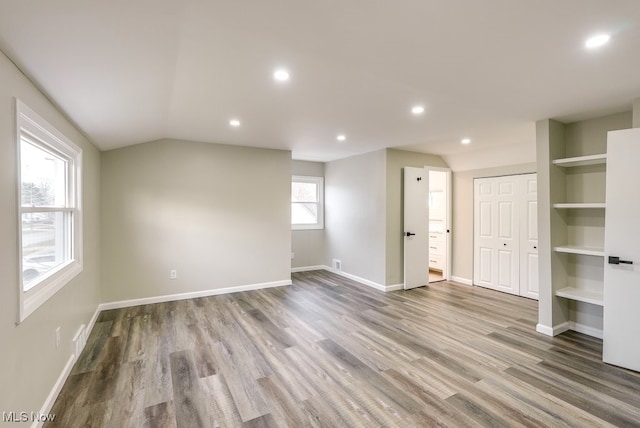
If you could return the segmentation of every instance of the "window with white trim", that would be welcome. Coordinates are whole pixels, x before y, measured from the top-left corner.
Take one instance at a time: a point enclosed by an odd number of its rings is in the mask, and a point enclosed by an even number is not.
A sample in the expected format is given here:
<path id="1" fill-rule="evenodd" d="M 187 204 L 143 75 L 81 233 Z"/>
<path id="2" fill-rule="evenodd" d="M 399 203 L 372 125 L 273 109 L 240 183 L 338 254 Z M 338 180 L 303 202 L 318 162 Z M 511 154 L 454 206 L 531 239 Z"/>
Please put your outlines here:
<path id="1" fill-rule="evenodd" d="M 82 253 L 80 189 L 82 150 L 23 103 L 16 100 L 18 170 L 19 246 L 20 278 L 19 285 L 20 310 L 18 322 L 22 321 L 65 285 L 82 270 Z"/>
<path id="2" fill-rule="evenodd" d="M 324 181 L 323 177 L 307 176 L 292 176 L 292 194 L 291 221 L 293 230 L 314 229 L 324 229 Z"/>

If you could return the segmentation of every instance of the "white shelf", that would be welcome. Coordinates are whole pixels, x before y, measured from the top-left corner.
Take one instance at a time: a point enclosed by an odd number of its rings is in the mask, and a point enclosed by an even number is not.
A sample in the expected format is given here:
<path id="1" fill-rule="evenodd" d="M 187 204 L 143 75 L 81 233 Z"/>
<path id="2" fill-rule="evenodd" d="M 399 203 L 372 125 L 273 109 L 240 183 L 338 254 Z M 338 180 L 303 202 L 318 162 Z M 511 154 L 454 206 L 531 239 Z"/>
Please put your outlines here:
<path id="1" fill-rule="evenodd" d="M 603 297 L 603 293 L 601 292 L 591 290 L 587 290 L 571 287 L 568 287 L 557 290 L 554 295 L 561 297 L 569 299 L 588 303 L 600 306 L 604 305 Z"/>
<path id="2" fill-rule="evenodd" d="M 553 207 L 559 209 L 594 209 L 592 208 L 601 209 L 605 209 L 605 203 L 587 203 L 583 202 L 581 203 L 557 203 L 553 204 Z"/>
<path id="3" fill-rule="evenodd" d="M 594 155 L 591 155 L 575 157 L 552 160 L 552 164 L 561 167 L 575 167 L 593 165 L 602 164 L 606 164 L 607 154 L 598 154 Z"/>
<path id="4" fill-rule="evenodd" d="M 581 255 L 588 255 L 593 256 L 604 257 L 604 249 L 602 248 L 588 247 L 572 245 L 566 245 L 562 246 L 558 246 L 554 248 L 554 251 L 562 253 L 576 254 Z"/>

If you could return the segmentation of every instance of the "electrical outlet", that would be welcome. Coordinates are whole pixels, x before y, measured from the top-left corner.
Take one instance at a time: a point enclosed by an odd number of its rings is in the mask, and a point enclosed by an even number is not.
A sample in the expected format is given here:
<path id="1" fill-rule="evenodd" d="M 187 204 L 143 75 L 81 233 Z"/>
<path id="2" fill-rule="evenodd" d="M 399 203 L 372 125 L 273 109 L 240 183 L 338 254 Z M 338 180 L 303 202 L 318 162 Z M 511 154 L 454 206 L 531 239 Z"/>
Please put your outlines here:
<path id="1" fill-rule="evenodd" d="M 62 327 L 58 326 L 55 331 L 55 349 L 58 350 L 60 346 L 61 340 L 61 328 Z"/>
<path id="2" fill-rule="evenodd" d="M 173 269 L 171 270 L 170 271 L 170 279 L 173 280 L 177 279 L 177 270 Z"/>
<path id="3" fill-rule="evenodd" d="M 333 268 L 338 271 L 340 271 L 342 270 L 341 265 L 341 260 L 336 259 L 332 259 Z"/>

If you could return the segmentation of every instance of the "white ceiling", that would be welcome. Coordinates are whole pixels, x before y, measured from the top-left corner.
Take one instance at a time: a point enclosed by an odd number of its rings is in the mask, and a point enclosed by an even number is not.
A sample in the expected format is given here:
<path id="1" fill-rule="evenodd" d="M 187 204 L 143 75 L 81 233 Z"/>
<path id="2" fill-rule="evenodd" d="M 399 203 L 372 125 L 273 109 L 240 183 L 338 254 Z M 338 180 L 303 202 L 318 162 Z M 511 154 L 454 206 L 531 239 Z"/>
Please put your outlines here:
<path id="1" fill-rule="evenodd" d="M 103 151 L 162 138 L 180 139 L 292 150 L 295 159 L 327 161 L 389 146 L 455 157 L 473 158 L 477 151 L 533 150 L 535 120 L 551 117 L 568 121 L 631 109 L 632 100 L 640 95 L 640 1 L 636 0 L 125 0 L 96 1 L 82 0 L 1 0 L 0 5 L 0 47 Z M 611 43 L 593 52 L 584 48 L 585 38 L 601 31 L 612 34 Z M 278 66 L 290 69 L 291 81 L 277 84 L 271 76 Z M 425 115 L 414 117 L 409 110 L 418 102 L 426 107 Z M 231 117 L 243 121 L 239 129 L 228 126 Z M 472 145 L 460 145 L 461 137 L 472 137 Z M 339 132 L 347 135 L 347 142 L 335 141 Z"/>

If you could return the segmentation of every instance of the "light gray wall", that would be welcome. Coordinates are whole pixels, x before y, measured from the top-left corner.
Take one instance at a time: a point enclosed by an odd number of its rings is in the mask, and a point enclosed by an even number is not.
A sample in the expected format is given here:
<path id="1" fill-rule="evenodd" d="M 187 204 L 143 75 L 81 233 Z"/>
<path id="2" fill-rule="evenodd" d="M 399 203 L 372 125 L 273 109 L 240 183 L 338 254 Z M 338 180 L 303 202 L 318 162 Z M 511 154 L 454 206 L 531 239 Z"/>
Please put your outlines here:
<path id="1" fill-rule="evenodd" d="M 536 172 L 536 163 L 526 163 L 485 169 L 455 172 L 452 177 L 453 197 L 452 203 L 453 207 L 452 224 L 452 276 L 468 280 L 473 280 L 473 232 L 474 192 L 473 182 L 474 178 L 519 174 Z"/>
<path id="2" fill-rule="evenodd" d="M 565 125 L 565 157 L 579 156 L 584 155 L 606 153 L 607 141 L 607 133 L 612 130 L 627 129 L 632 126 L 632 111 L 627 111 L 588 120 L 570 123 Z"/>
<path id="3" fill-rule="evenodd" d="M 446 163 L 438 156 L 421 153 L 391 149 L 387 149 L 386 177 L 386 272 L 385 285 L 394 285 L 403 283 L 404 248 L 403 223 L 402 167 L 422 167 L 426 166 L 447 167 Z"/>
<path id="4" fill-rule="evenodd" d="M 102 153 L 102 178 L 101 197 L 103 210 L 102 221 L 102 302 L 108 302 L 200 291 L 221 288 L 289 280 L 291 243 L 290 215 L 291 160 L 289 151 L 271 150 L 170 140 L 161 140 Z M 178 280 L 169 280 L 170 269 L 178 270 Z"/>
<path id="5" fill-rule="evenodd" d="M 320 230 L 292 230 L 292 251 L 295 255 L 291 262 L 291 268 L 319 266 L 324 264 L 324 229 Z M 292 160 L 292 175 L 324 177 L 324 163 Z"/>
<path id="6" fill-rule="evenodd" d="M 342 271 L 381 285 L 385 284 L 386 198 L 386 149 L 325 163 L 325 264 L 331 267 L 332 259 L 336 258 L 342 260 Z"/>
<path id="7" fill-rule="evenodd" d="M 39 411 L 72 352 L 71 339 L 81 324 L 87 324 L 97 308 L 99 300 L 99 249 L 100 241 L 99 220 L 99 152 L 28 80 L 4 55 L 0 52 L 0 193 L 3 199 L 0 209 L 0 271 L 2 275 L 2 285 L 0 289 L 0 411 Z M 71 140 L 83 150 L 82 194 L 83 202 L 83 271 L 17 327 L 18 278 L 17 241 L 18 235 L 16 149 L 16 121 L 14 96 L 18 98 Z M 55 330 L 59 325 L 61 329 L 61 348 L 55 349 Z"/>

